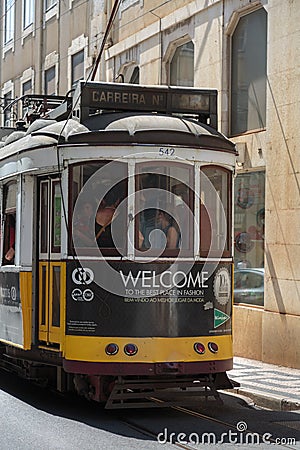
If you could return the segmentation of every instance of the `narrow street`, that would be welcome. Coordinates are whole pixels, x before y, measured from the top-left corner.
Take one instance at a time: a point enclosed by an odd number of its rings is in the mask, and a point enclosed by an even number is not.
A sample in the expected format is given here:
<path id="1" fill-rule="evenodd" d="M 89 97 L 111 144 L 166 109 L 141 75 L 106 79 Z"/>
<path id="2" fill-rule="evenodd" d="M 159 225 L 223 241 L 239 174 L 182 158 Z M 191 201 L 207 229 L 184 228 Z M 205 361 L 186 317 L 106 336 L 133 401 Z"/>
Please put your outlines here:
<path id="1" fill-rule="evenodd" d="M 203 403 L 200 407 L 113 411 L 107 411 L 98 405 L 75 398 L 67 397 L 48 391 L 9 374 L 0 371 L 0 395 L 1 449 L 11 450 L 70 449 L 92 450 L 99 449 L 139 449 L 180 448 L 191 449 L 208 447 L 213 448 L 233 448 L 246 443 L 248 448 L 258 448 L 258 441 L 261 448 L 267 448 L 269 444 L 274 448 L 300 448 L 299 413 L 266 410 L 260 409 L 239 397 L 228 394 L 222 394 L 223 406 L 217 406 L 212 400 L 207 406 Z"/>

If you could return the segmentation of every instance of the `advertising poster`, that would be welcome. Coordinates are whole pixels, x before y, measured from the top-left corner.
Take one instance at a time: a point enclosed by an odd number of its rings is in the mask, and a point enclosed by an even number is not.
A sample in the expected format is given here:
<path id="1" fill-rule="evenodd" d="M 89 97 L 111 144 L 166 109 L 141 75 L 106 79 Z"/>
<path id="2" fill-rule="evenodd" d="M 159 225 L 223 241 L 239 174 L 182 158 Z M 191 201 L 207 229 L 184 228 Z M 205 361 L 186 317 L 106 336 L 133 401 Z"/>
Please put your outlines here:
<path id="1" fill-rule="evenodd" d="M 206 264 L 192 264 L 191 270 L 184 270 L 184 264 L 175 270 L 170 268 L 170 264 L 166 263 L 135 264 L 128 262 L 118 262 L 109 264 L 115 273 L 115 281 L 111 282 L 112 292 L 106 286 L 105 290 L 96 275 L 102 272 L 105 279 L 105 260 L 94 263 L 87 261 L 84 267 L 78 265 L 74 262 L 69 262 L 67 270 L 67 325 L 66 334 L 71 335 L 102 336 L 121 336 L 146 337 L 150 336 L 165 337 L 182 337 L 186 336 L 231 334 L 231 324 L 232 307 L 231 264 L 225 264 L 217 265 L 213 268 Z"/>
<path id="2" fill-rule="evenodd" d="M 19 277 L 19 273 L 10 273 L 6 272 L 4 273 L 0 273 L 0 339 L 17 344 L 23 345 L 23 330 L 22 311 L 20 298 Z"/>

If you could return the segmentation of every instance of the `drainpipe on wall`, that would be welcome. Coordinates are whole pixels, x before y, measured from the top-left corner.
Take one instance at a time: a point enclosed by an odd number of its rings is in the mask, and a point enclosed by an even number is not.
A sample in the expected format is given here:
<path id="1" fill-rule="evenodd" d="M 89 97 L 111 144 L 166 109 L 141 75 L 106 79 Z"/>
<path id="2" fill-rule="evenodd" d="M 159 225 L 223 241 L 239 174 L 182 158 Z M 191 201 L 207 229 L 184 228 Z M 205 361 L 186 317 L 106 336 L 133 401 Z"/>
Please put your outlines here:
<path id="1" fill-rule="evenodd" d="M 38 3 L 35 3 L 40 5 L 39 16 L 39 25 L 37 29 L 36 30 L 37 38 L 37 42 L 39 42 L 38 48 L 36 69 L 37 67 L 37 73 L 35 77 L 36 82 L 35 83 L 35 93 L 39 93 L 38 94 L 42 93 L 42 85 L 43 63 L 43 47 L 44 25 L 44 2 L 36 2 Z"/>

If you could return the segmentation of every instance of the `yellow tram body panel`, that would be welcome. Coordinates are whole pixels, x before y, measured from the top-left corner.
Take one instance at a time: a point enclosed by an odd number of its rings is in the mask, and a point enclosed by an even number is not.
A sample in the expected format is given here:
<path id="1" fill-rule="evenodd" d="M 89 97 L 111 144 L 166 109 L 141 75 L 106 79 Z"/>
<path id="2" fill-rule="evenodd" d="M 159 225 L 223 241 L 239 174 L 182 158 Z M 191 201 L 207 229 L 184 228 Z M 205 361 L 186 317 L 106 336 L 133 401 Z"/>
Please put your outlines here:
<path id="1" fill-rule="evenodd" d="M 23 349 L 27 350 L 31 349 L 32 335 L 32 272 L 20 272 L 20 296 L 22 309 L 23 329 Z"/>
<path id="2" fill-rule="evenodd" d="M 59 344 L 61 352 L 63 350 L 65 327 L 65 315 L 66 293 L 66 263 L 58 261 L 43 261 L 39 263 L 39 340 L 47 343 L 48 344 Z M 58 279 L 55 278 L 55 270 L 57 270 L 59 275 Z"/>
<path id="3" fill-rule="evenodd" d="M 168 338 L 152 337 L 154 338 L 110 337 L 70 336 L 66 336 L 65 345 L 65 359 L 72 360 L 90 362 L 122 363 L 126 362 L 137 363 L 179 362 L 194 362 L 222 360 L 227 360 L 233 358 L 232 343 L 232 335 L 224 335 L 220 336 L 215 336 Z M 217 354 L 212 353 L 207 350 L 203 355 L 197 354 L 193 348 L 194 344 L 199 341 L 207 347 L 208 343 L 213 342 L 218 345 L 219 349 Z M 123 351 L 124 346 L 129 343 L 133 343 L 140 349 L 135 356 L 127 356 Z M 107 355 L 104 347 L 113 342 L 118 345 L 120 351 L 115 355 Z"/>

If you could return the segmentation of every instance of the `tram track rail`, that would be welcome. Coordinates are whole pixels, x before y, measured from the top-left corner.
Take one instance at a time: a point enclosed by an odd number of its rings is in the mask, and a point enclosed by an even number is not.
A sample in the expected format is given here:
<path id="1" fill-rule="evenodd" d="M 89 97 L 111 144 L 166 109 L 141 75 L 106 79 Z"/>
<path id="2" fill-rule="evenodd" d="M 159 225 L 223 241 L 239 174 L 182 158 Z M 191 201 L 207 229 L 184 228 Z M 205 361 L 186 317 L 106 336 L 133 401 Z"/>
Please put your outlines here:
<path id="1" fill-rule="evenodd" d="M 246 428 L 242 430 L 237 428 L 237 424 L 233 424 L 227 421 L 215 418 L 203 413 L 185 407 L 179 406 L 170 406 L 169 409 L 190 416 L 215 424 L 228 428 L 228 430 L 233 430 L 237 433 L 241 433 L 245 432 L 251 435 L 259 436 L 260 443 L 263 442 L 263 438 L 266 433 L 258 433 L 257 431 Z M 144 426 L 136 423 L 132 420 L 119 416 L 120 422 L 134 430 L 146 436 L 153 438 L 157 441 L 158 439 L 158 434 Z M 198 442 L 195 447 L 192 442 L 188 443 L 179 442 L 171 439 L 171 442 L 165 442 L 171 444 L 175 447 L 187 450 L 199 450 L 199 445 L 204 444 L 209 444 L 209 442 Z M 282 443 L 278 444 L 278 439 L 269 437 L 269 444 L 278 445 L 283 448 L 290 449 L 296 448 L 287 444 Z M 218 440 L 216 440 L 216 444 L 230 444 L 230 442 L 221 442 Z M 152 398 L 152 401 L 163 402 L 160 399 Z M 242 420 L 239 424 L 245 424 Z M 211 434 L 206 432 L 205 434 Z M 180 433 L 176 434 L 179 436 Z"/>

